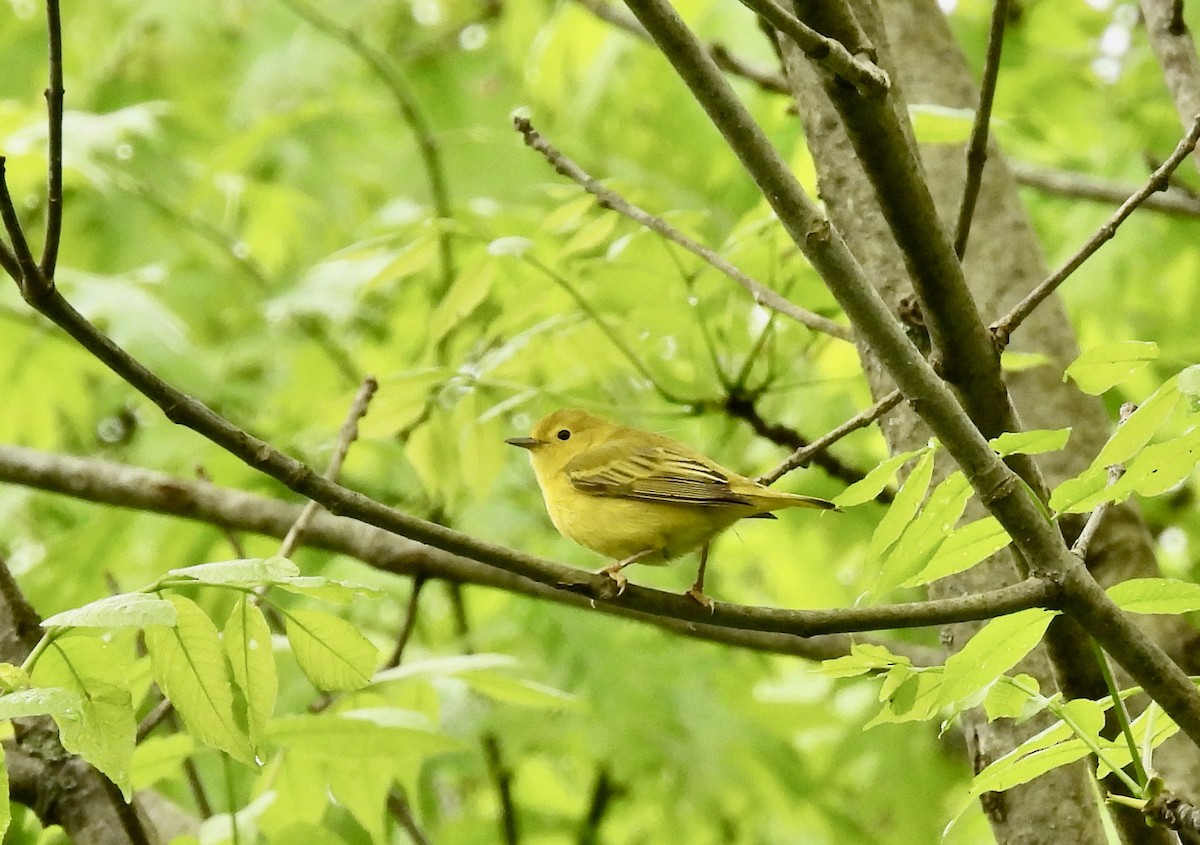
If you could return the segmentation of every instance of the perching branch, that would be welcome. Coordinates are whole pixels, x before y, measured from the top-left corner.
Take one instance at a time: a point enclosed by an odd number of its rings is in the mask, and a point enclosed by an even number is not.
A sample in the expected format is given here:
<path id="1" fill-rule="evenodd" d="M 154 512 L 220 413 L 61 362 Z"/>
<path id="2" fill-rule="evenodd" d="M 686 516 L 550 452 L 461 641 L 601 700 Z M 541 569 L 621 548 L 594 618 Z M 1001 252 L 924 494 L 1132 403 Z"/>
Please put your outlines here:
<path id="1" fill-rule="evenodd" d="M 966 172 L 962 197 L 955 232 L 954 246 L 956 254 L 960 260 L 965 256 L 971 225 L 987 158 L 987 149 L 991 114 L 998 77 L 1005 27 L 1008 15 L 1009 0 L 994 0 L 984 67 L 980 89 L 979 101 L 966 154 Z"/>
<path id="2" fill-rule="evenodd" d="M 1121 225 L 1152 193 L 1167 189 L 1169 177 L 1187 157 L 1200 139 L 1200 113 L 1193 118 L 1191 127 L 1172 153 L 1150 176 L 1140 189 L 1131 195 L 1079 250 L 1001 318 L 991 325 L 991 330 L 999 346 L 1006 346 L 1013 331 L 1076 270 L 1114 236 Z"/>
<path id="3" fill-rule="evenodd" d="M 349 555 L 381 570 L 408 577 L 418 576 L 490 587 L 562 604 L 623 616 L 696 637 L 754 649 L 824 659 L 848 651 L 849 639 L 807 640 L 829 631 L 850 632 L 930 625 L 996 616 L 1035 606 L 1055 606 L 1055 585 L 1033 581 L 992 593 L 942 601 L 844 609 L 799 611 L 753 607 L 717 602 L 711 614 L 684 596 L 630 584 L 623 595 L 612 601 L 594 601 L 591 596 L 558 586 L 562 584 L 586 590 L 593 577 L 583 571 L 534 558 L 546 568 L 548 578 L 541 582 L 400 537 L 356 521 L 321 511 L 315 514 L 304 539 L 308 546 Z M 300 505 L 104 461 L 55 455 L 18 447 L 0 446 L 0 482 L 16 483 L 97 503 L 198 520 L 220 527 L 278 537 L 285 536 L 301 509 Z M 888 647 L 900 653 L 905 647 L 898 643 Z M 763 631 L 788 635 L 776 639 Z"/>
<path id="4" fill-rule="evenodd" d="M 542 154 L 557 172 L 575 182 L 595 197 L 601 206 L 617 212 L 687 250 L 730 278 L 751 294 L 756 303 L 786 316 L 811 329 L 842 340 L 852 341 L 852 334 L 846 327 L 792 303 L 732 265 L 717 253 L 694 240 L 673 227 L 664 220 L 641 209 L 602 184 L 548 142 L 532 125 L 528 117 L 514 114 L 513 120 L 515 128 L 521 133 L 527 146 Z"/>

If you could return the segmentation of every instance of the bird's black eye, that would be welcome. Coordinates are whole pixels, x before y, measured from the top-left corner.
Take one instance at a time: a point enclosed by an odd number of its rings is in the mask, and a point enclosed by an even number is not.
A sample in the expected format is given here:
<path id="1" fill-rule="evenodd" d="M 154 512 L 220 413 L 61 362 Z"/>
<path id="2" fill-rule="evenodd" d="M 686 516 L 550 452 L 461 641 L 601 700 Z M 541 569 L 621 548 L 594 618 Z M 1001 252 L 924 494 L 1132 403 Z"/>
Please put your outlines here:
<path id="1" fill-rule="evenodd" d="M 557 438 L 563 441 L 568 440 L 571 436 L 571 432 L 566 429 L 562 429 L 557 432 Z"/>

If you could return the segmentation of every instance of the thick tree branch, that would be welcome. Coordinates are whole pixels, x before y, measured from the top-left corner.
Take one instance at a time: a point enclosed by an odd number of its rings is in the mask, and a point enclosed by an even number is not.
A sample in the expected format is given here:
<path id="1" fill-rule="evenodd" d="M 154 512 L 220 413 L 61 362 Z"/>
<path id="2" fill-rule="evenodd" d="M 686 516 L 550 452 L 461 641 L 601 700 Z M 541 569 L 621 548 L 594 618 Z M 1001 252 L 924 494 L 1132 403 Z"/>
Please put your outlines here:
<path id="1" fill-rule="evenodd" d="M 1140 0 L 1140 6 L 1151 48 L 1157 59 L 1180 121 L 1185 130 L 1200 113 L 1200 62 L 1195 41 L 1182 16 L 1182 3 L 1171 0 Z"/>
<path id="2" fill-rule="evenodd" d="M 839 236 L 823 218 L 690 31 L 665 0 L 625 0 L 696 97 L 776 211 L 784 227 L 823 278 L 863 338 L 885 364 L 898 387 L 951 453 L 985 506 L 996 516 L 1035 571 L 1063 586 L 1066 611 L 1092 634 L 1175 720 L 1194 743 L 1200 744 L 1200 696 L 1185 673 L 1115 606 L 1079 560 L 1070 553 L 1055 525 L 1045 518 L 1042 507 L 990 447 L 986 439 L 906 335 Z M 941 246 L 953 257 L 948 240 Z"/>
<path id="3" fill-rule="evenodd" d="M 891 97 L 864 97 L 843 85 L 820 64 L 813 65 L 824 90 L 845 125 L 849 139 L 875 191 L 879 206 L 905 261 L 929 333 L 939 373 L 956 388 L 969 415 L 987 438 L 1019 429 L 1001 374 L 999 356 L 970 293 L 951 239 L 939 217 L 907 125 L 903 124 Z M 799 16 L 829 36 L 845 41 L 858 37 L 859 26 L 849 3 L 844 0 L 793 0 Z M 1012 464 L 1036 488 L 1032 463 L 1022 458 Z"/>

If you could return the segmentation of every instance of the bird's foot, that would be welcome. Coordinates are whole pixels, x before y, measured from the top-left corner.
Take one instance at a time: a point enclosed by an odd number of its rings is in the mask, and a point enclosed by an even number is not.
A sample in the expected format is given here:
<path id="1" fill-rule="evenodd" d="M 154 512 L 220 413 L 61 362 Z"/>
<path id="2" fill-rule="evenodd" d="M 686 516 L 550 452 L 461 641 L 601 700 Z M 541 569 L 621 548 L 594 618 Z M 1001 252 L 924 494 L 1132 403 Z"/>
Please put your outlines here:
<path id="1" fill-rule="evenodd" d="M 715 606 L 713 600 L 710 598 L 694 585 L 694 586 L 688 589 L 685 594 L 703 607 L 709 610 L 710 613 L 715 612 Z"/>
<path id="2" fill-rule="evenodd" d="M 599 570 L 594 574 L 607 576 L 615 587 L 615 592 L 613 595 L 618 596 L 622 595 L 626 588 L 628 583 L 628 579 L 621 570 L 621 566 L 609 566 Z"/>

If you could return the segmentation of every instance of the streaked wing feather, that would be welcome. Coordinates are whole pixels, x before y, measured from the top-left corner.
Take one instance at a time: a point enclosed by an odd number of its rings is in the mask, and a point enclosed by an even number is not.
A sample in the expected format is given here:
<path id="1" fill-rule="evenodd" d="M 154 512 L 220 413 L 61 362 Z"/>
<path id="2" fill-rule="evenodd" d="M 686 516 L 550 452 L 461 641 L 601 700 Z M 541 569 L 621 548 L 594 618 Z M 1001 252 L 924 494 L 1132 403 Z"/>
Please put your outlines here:
<path id="1" fill-rule="evenodd" d="M 729 477 L 717 467 L 668 446 L 634 446 L 627 441 L 618 440 L 587 450 L 565 467 L 571 482 L 579 490 L 596 495 L 698 505 L 751 505 L 749 497 L 731 491 Z"/>

